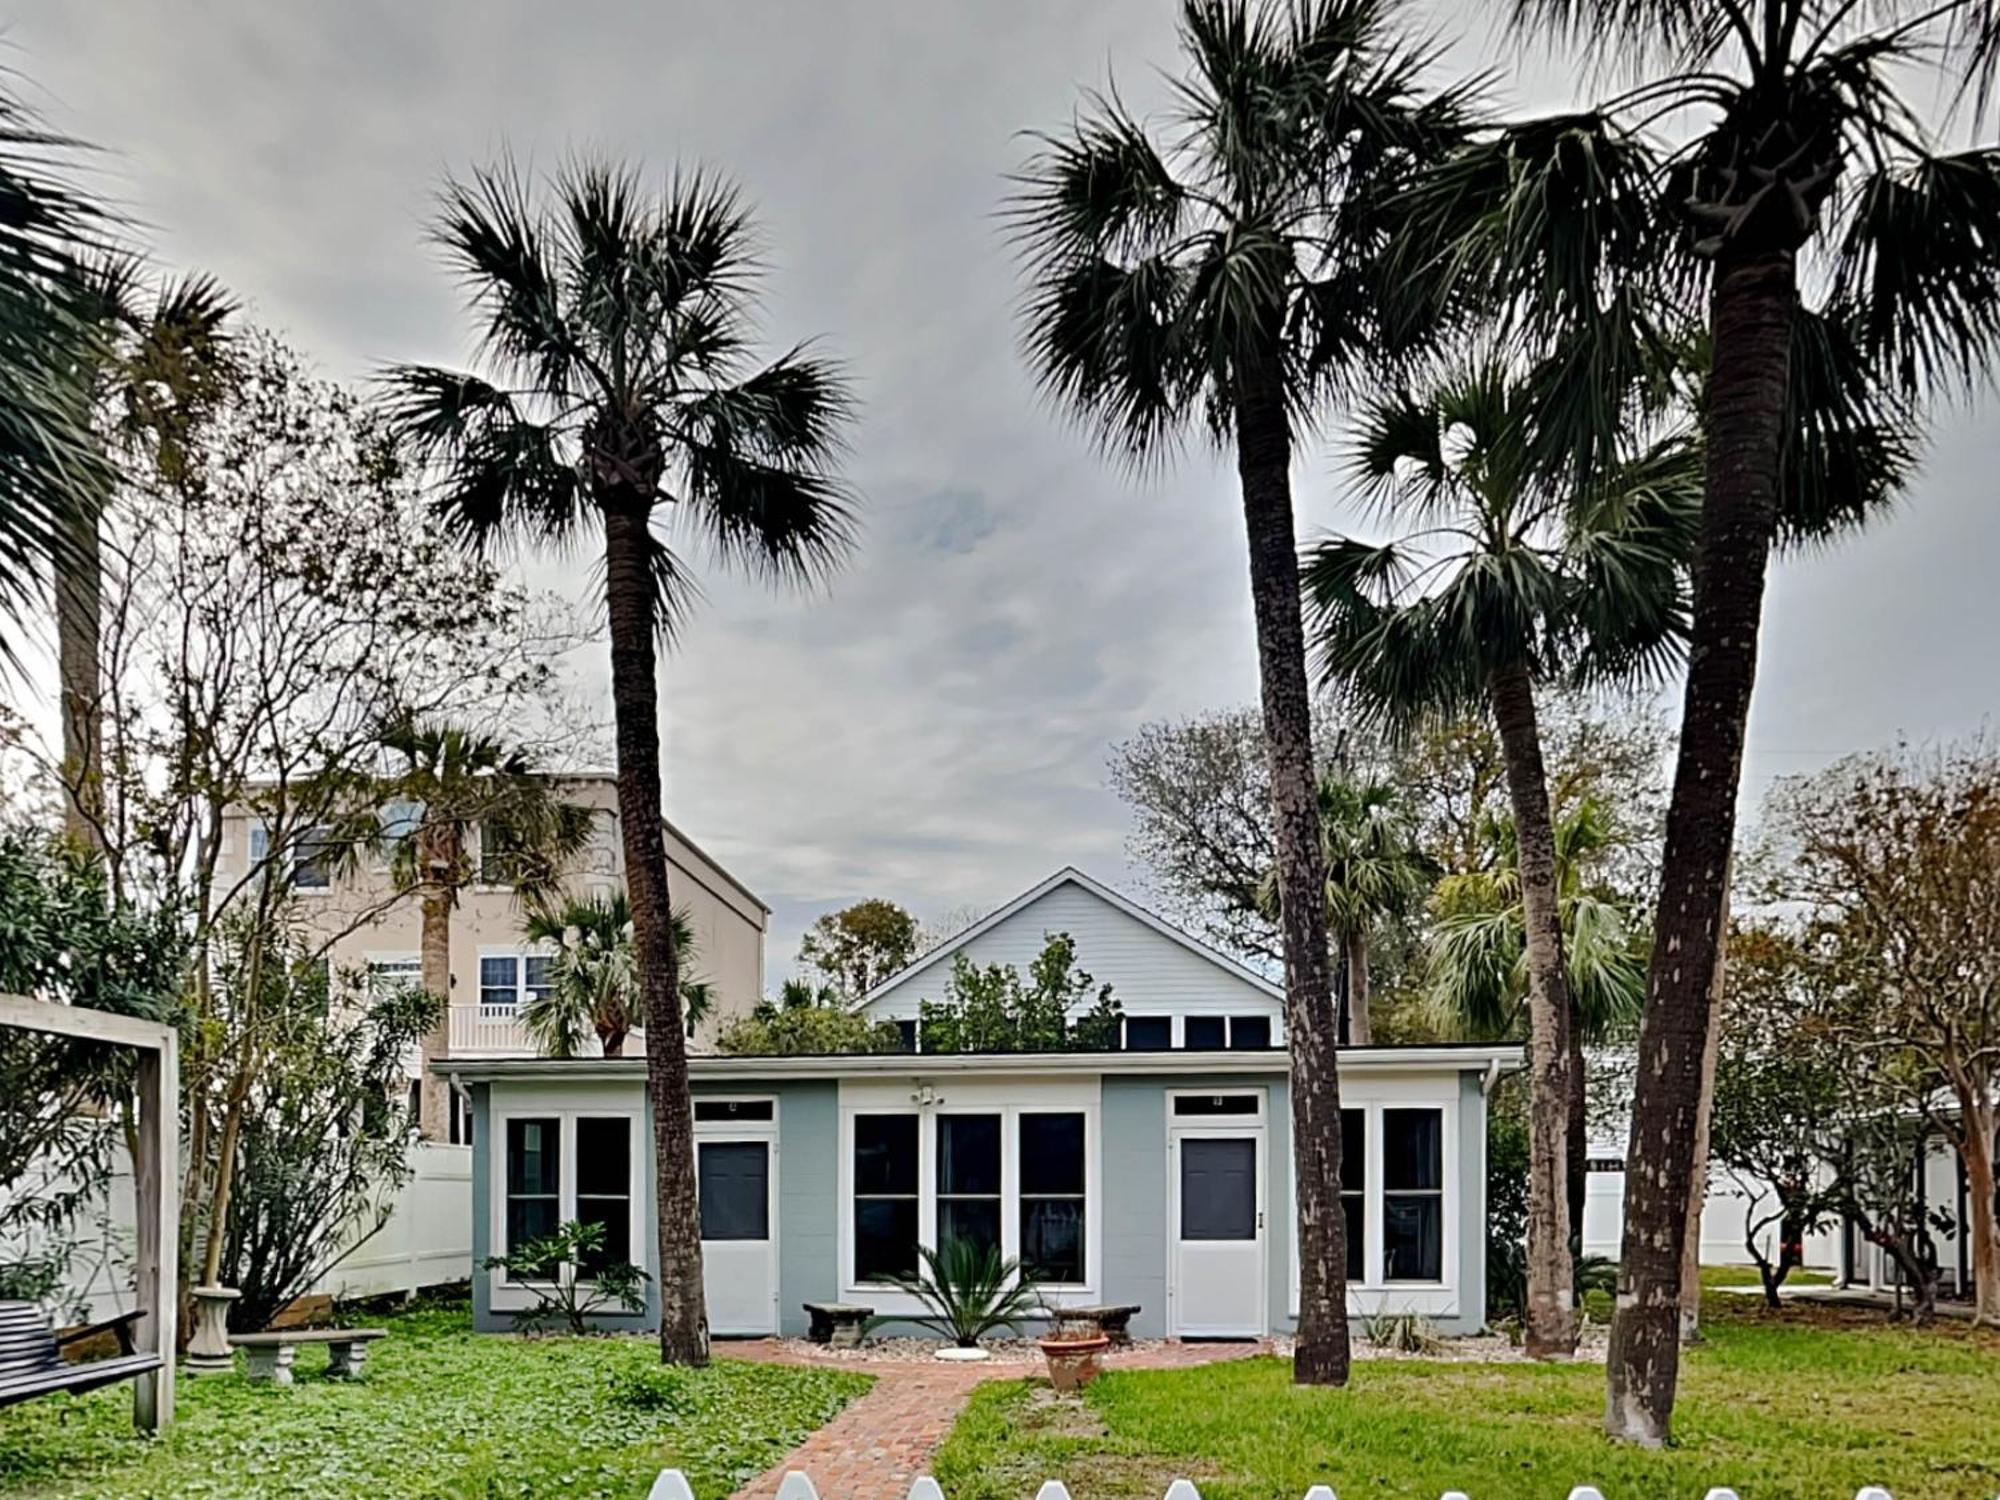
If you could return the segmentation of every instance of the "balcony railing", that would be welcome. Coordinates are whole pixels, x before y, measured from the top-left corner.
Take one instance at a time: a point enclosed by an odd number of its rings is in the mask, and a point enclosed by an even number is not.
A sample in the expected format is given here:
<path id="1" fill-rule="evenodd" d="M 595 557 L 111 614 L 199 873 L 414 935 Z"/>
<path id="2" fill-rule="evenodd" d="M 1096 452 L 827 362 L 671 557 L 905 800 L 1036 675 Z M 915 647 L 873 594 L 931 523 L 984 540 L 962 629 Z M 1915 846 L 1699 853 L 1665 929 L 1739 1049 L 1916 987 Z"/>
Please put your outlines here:
<path id="1" fill-rule="evenodd" d="M 448 1008 L 448 1055 L 458 1058 L 535 1057 L 542 1054 L 519 1017 L 518 1007 L 512 1005 L 454 1004 Z M 635 1030 L 627 1039 L 624 1055 L 644 1057 L 644 1032 Z M 583 1050 L 585 1057 L 602 1055 L 595 1035 L 587 1036 Z"/>

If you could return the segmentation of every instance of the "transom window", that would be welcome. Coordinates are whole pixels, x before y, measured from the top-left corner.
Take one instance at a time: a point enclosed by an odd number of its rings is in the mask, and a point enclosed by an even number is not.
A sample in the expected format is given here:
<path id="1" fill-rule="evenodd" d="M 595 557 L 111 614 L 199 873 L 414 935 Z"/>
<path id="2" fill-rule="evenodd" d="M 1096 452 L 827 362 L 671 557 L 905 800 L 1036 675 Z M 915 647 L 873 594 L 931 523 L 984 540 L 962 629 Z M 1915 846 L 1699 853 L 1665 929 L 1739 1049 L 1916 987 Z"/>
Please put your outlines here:
<path id="1" fill-rule="evenodd" d="M 1088 1122 L 1085 1110 L 1005 1107 L 993 1110 L 857 1113 L 852 1119 L 853 1277 L 857 1284 L 911 1274 L 918 1265 L 920 1243 L 942 1251 L 956 1242 L 1019 1259 L 1028 1279 L 1058 1286 L 1083 1286 L 1088 1282 L 1089 1204 Z"/>

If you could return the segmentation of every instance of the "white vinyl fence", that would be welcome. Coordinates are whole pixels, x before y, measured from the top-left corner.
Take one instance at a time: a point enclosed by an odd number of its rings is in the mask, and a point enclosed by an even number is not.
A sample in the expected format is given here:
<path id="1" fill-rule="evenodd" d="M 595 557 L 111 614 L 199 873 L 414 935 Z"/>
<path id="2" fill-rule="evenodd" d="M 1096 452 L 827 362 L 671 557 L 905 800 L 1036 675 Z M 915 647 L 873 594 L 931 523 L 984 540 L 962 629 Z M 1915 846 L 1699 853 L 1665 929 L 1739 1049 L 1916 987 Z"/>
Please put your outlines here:
<path id="1" fill-rule="evenodd" d="M 676 1469 L 663 1470 L 649 1492 L 648 1500 L 694 1500 L 694 1493 L 682 1472 Z M 777 1491 L 776 1500 L 820 1500 L 818 1493 L 804 1472 L 789 1471 Z M 913 1481 L 907 1500 L 946 1500 L 936 1480 L 925 1474 Z M 1175 1479 L 1167 1489 L 1163 1500 L 1201 1500 L 1198 1488 L 1188 1479 Z M 1036 1493 L 1035 1500 L 1072 1500 L 1063 1483 L 1052 1480 L 1045 1482 Z M 1580 1485 L 1570 1489 L 1566 1500 L 1605 1500 L 1601 1492 L 1593 1486 Z M 1893 1500 L 1889 1490 L 1878 1486 L 1865 1486 L 1858 1491 L 1853 1500 Z M 1324 1485 L 1309 1488 L 1303 1500 L 1337 1500 L 1334 1490 Z M 1736 1490 L 1716 1486 L 1707 1491 L 1703 1500 L 1739 1500 Z M 1444 1492 L 1440 1500 L 1470 1500 L 1467 1491 L 1451 1490 Z"/>

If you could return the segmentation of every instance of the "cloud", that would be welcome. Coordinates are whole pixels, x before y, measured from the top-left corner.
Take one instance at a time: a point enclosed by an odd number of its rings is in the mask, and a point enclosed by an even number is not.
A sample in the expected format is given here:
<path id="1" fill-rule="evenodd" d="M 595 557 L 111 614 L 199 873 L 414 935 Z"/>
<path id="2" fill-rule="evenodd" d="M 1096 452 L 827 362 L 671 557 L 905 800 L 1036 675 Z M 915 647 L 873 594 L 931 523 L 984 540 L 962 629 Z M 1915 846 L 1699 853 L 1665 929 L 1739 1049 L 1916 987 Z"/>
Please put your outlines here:
<path id="1" fill-rule="evenodd" d="M 1136 109 L 1158 109 L 1175 49 L 1167 0 L 937 4 L 935 0 L 634 6 L 623 0 L 347 0 L 339 5 L 21 0 L 9 41 L 56 123 L 112 149 L 110 179 L 171 264 L 212 271 L 338 374 L 360 378 L 390 359 L 463 360 L 472 343 L 459 292 L 422 238 L 440 178 L 511 151 L 533 165 L 592 149 L 649 165 L 702 162 L 734 174 L 760 211 L 769 266 L 766 327 L 774 348 L 812 337 L 851 366 L 865 403 L 849 471 L 866 502 L 861 550 L 820 596 L 773 596 L 738 578 L 706 574 L 706 598 L 664 674 L 668 805 L 674 817 L 775 906 L 772 970 L 783 973 L 812 914 L 860 895 L 886 894 L 926 915 L 963 903 L 993 906 L 1066 861 L 1124 880 L 1124 815 L 1103 784 L 1107 748 L 1149 718 L 1251 700 L 1257 692 L 1239 507 L 1229 466 L 1205 452 L 1144 483 L 1110 467 L 1040 401 L 1016 351 L 1018 282 L 999 212 L 1030 128 L 1059 126 L 1110 70 Z M 1980 412 L 1948 417 L 1919 490 L 1891 528 L 1777 573 L 1749 756 L 1753 781 L 1892 736 L 1969 728 L 1990 711 L 2000 597 L 1986 576 L 2000 548 L 2000 509 L 1990 504 L 2000 433 Z M 1357 522 L 1340 505 L 1333 453 L 1304 451 L 1297 471 L 1301 532 Z M 1508 90 L 1535 108 L 1578 97 L 1575 71 L 1538 63 Z M 1496 55 L 1484 19 L 1436 7 L 1467 70 Z M 581 588 L 588 561 L 543 566 Z M 601 650 L 582 665 L 601 684 Z"/>

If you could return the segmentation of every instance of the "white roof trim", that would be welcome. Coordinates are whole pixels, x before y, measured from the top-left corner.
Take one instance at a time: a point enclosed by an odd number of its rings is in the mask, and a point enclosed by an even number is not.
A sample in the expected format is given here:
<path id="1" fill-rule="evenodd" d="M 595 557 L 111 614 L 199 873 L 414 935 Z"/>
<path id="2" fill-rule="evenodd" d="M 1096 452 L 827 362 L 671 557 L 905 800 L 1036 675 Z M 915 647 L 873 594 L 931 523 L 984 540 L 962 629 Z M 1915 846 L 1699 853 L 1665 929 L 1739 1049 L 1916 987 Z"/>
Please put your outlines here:
<path id="1" fill-rule="evenodd" d="M 1204 960 L 1282 1004 L 1285 998 L 1283 989 L 1245 965 L 1207 945 L 1075 867 L 1066 866 L 956 936 L 922 954 L 853 1003 L 853 1010 L 864 1010 L 917 971 L 951 955 L 1059 887 L 1072 883 Z"/>
<path id="2" fill-rule="evenodd" d="M 1066 1052 L 1005 1054 L 864 1054 L 809 1056 L 750 1056 L 699 1054 L 688 1058 L 692 1082 L 802 1077 L 819 1079 L 882 1075 L 918 1079 L 954 1074 L 1038 1075 L 1055 1073 L 1219 1076 L 1288 1073 L 1290 1056 L 1284 1048 L 1249 1051 Z M 1522 1068 L 1524 1048 L 1518 1044 L 1439 1044 L 1338 1049 L 1338 1068 L 1343 1075 L 1461 1072 L 1471 1070 L 1515 1071 Z M 648 1064 L 643 1056 L 612 1059 L 445 1059 L 438 1066 L 446 1075 L 477 1082 L 523 1079 L 645 1082 Z"/>

